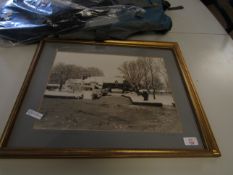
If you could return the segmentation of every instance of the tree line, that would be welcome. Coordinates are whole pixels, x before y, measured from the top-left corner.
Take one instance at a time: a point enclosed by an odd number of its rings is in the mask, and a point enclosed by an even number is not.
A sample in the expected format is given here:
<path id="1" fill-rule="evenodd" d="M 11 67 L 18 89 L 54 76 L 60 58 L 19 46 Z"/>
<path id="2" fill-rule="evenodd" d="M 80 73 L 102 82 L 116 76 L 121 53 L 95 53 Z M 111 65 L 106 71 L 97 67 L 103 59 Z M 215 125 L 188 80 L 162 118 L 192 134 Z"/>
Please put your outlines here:
<path id="1" fill-rule="evenodd" d="M 103 71 L 98 68 L 94 67 L 87 67 L 87 68 L 80 66 L 70 64 L 58 63 L 52 68 L 51 73 L 49 79 L 49 83 L 59 84 L 59 90 L 61 90 L 63 86 L 68 79 L 85 79 L 89 77 L 98 76 L 104 76 L 104 75 Z"/>

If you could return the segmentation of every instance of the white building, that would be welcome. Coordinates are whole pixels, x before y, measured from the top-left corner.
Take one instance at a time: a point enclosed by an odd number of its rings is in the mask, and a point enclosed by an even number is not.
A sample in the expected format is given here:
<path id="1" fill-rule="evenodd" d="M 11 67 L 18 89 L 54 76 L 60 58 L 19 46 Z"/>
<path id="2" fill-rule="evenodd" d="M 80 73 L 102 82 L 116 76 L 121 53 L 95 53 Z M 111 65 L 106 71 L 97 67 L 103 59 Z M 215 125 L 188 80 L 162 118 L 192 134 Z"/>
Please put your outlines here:
<path id="1" fill-rule="evenodd" d="M 102 88 L 104 83 L 122 83 L 123 81 L 123 79 L 119 77 L 107 77 L 103 76 L 101 77 L 89 77 L 85 79 L 70 79 L 65 82 L 64 89 L 66 91 L 70 91 L 74 93 L 79 93 L 83 94 L 83 98 L 85 99 L 89 99 L 98 98 L 102 95 Z"/>

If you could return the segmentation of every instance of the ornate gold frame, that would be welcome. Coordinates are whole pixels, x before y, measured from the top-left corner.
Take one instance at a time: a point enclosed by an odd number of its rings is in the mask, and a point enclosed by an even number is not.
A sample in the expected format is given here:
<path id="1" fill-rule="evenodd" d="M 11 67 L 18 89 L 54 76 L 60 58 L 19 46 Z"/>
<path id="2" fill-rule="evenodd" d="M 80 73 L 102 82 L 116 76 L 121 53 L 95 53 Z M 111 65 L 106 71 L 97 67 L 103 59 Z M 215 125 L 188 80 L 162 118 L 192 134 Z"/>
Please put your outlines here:
<path id="1" fill-rule="evenodd" d="M 159 42 L 137 41 L 127 41 L 107 40 L 101 43 L 95 42 L 84 41 L 66 40 L 60 40 L 48 39 L 41 42 L 38 46 L 33 59 L 30 66 L 23 84 L 12 111 L 5 128 L 0 141 L 0 158 L 84 158 L 96 158 L 119 157 L 117 158 L 126 157 L 217 157 L 221 156 L 221 154 L 207 119 L 206 115 L 202 106 L 200 100 L 196 91 L 187 67 L 184 60 L 182 53 L 177 42 Z M 12 130 L 14 126 L 15 121 L 22 102 L 26 93 L 34 71 L 41 53 L 46 42 L 61 42 L 66 43 L 93 44 L 102 45 L 124 46 L 133 47 L 144 47 L 164 49 L 168 49 L 172 50 L 176 58 L 178 67 L 185 86 L 194 111 L 196 115 L 196 118 L 200 134 L 201 134 L 204 146 L 204 149 L 200 150 L 195 150 L 169 149 L 150 150 L 134 149 L 91 149 L 69 148 L 58 148 L 50 149 L 45 148 L 41 149 L 42 148 L 34 149 L 36 148 L 28 149 L 15 149 L 7 148 L 7 142 L 10 136 Z"/>

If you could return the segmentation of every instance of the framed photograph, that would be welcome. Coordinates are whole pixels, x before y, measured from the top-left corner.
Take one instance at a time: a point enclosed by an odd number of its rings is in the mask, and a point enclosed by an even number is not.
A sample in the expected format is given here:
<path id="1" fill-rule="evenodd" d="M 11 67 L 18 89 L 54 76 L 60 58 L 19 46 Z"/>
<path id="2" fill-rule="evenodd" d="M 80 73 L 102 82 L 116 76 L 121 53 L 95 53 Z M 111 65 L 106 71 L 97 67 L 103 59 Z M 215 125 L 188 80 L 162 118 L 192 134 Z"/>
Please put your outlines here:
<path id="1" fill-rule="evenodd" d="M 29 69 L 13 109 L 1 138 L 0 147 L 0 158 L 71 158 L 92 157 L 96 158 L 111 157 L 219 157 L 220 153 L 212 132 L 192 81 L 180 49 L 177 43 L 169 42 L 123 41 L 110 40 L 103 42 L 94 42 L 67 40 L 50 40 L 43 40 L 39 45 Z"/>

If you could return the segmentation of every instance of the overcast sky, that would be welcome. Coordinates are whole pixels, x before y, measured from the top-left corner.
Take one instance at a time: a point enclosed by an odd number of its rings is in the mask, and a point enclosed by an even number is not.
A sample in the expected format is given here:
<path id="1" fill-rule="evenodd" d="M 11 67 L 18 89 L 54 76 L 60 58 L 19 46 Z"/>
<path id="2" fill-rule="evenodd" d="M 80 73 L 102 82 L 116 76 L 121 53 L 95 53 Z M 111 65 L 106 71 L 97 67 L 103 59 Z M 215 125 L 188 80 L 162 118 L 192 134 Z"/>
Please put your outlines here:
<path id="1" fill-rule="evenodd" d="M 121 75 L 120 70 L 119 72 L 118 68 L 123 62 L 127 61 L 136 60 L 137 58 L 138 57 L 128 56 L 109 55 L 101 54 L 92 54 L 80 53 L 68 52 L 64 52 L 58 51 L 54 62 L 54 66 L 57 63 L 61 62 L 67 64 L 72 64 L 84 67 L 96 67 L 102 70 L 103 71 L 105 76 L 114 77 Z"/>

